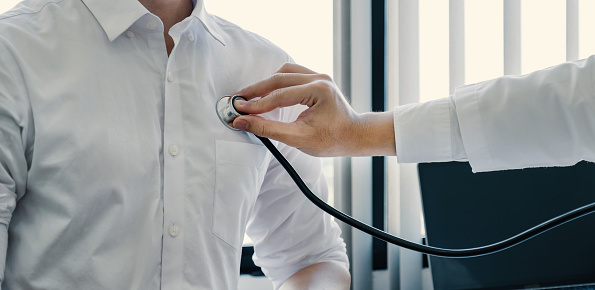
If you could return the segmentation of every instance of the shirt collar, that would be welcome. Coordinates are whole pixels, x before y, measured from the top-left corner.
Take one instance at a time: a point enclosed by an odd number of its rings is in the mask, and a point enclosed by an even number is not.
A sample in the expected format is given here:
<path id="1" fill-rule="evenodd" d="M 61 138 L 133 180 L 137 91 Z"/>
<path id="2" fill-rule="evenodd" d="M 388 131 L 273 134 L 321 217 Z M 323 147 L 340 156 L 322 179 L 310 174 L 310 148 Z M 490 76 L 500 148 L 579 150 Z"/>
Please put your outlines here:
<path id="1" fill-rule="evenodd" d="M 114 40 L 145 14 L 150 13 L 138 0 L 82 0 L 95 17 L 106 33 L 110 41 Z M 191 16 L 200 20 L 210 34 L 223 45 L 225 45 L 220 28 L 213 16 L 206 12 L 203 0 L 192 0 L 194 7 Z"/>
<path id="2" fill-rule="evenodd" d="M 214 16 L 208 13 L 205 8 L 203 0 L 192 0 L 194 7 L 193 11 L 191 16 L 198 18 L 205 27 L 210 34 L 223 45 L 225 46 L 224 37 L 223 39 L 221 28 L 216 21 Z"/>

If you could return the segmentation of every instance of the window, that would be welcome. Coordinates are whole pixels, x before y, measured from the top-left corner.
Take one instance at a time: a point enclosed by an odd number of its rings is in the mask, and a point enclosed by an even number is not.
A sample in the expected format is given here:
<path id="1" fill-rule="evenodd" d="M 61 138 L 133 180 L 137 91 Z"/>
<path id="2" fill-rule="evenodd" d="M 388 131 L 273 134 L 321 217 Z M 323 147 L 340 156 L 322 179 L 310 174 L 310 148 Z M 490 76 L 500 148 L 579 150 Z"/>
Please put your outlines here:
<path id="1" fill-rule="evenodd" d="M 480 1 L 464 1 L 464 33 L 465 85 L 491 79 L 504 75 L 503 66 L 504 61 L 503 40 L 504 36 L 503 10 L 504 0 L 484 0 Z M 531 0 L 521 0 L 520 4 L 521 18 L 520 29 L 521 40 L 520 73 L 524 74 L 558 64 L 566 61 L 566 0 L 549 1 Z M 420 102 L 448 96 L 449 92 L 449 1 L 419 0 L 420 76 Z M 579 49 L 578 58 L 585 58 L 595 53 L 595 39 L 591 36 L 595 29 L 595 19 L 590 15 L 595 9 L 595 2 L 586 0 L 579 0 Z"/>

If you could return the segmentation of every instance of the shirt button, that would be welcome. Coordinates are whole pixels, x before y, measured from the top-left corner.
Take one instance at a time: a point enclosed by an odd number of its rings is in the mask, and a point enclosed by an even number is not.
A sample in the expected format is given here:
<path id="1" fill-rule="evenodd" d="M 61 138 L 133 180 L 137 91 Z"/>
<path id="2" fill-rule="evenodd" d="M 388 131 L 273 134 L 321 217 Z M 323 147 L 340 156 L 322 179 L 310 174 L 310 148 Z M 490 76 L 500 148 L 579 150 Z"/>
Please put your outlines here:
<path id="1" fill-rule="evenodd" d="M 173 225 L 169 227 L 168 231 L 170 235 L 170 236 L 175 237 L 179 235 L 179 227 L 174 225 Z"/>
<path id="2" fill-rule="evenodd" d="M 171 156 L 175 156 L 179 154 L 179 149 L 177 145 L 173 145 L 169 146 L 169 152 Z"/>
<path id="3" fill-rule="evenodd" d="M 188 33 L 187 38 L 190 42 L 193 42 L 194 40 L 195 39 L 193 34 L 189 34 Z"/>
<path id="4" fill-rule="evenodd" d="M 157 22 L 153 20 L 151 20 L 147 22 L 146 27 L 151 30 L 155 29 L 157 26 Z"/>
<path id="5" fill-rule="evenodd" d="M 126 35 L 130 38 L 134 38 L 135 36 L 135 34 L 131 31 L 127 31 Z"/>
<path id="6" fill-rule="evenodd" d="M 168 70 L 167 75 L 167 80 L 170 82 L 172 82 L 174 79 L 173 75 L 170 70 L 169 72 Z"/>

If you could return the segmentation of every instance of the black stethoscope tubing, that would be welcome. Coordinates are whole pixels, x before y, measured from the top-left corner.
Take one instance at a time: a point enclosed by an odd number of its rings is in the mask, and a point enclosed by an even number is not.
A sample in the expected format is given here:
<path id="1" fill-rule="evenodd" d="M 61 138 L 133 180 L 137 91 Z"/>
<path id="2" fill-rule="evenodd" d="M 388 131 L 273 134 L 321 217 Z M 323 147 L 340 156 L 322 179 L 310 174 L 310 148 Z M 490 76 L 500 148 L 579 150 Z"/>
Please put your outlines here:
<path id="1" fill-rule="evenodd" d="M 595 212 L 595 203 L 589 204 L 563 214 L 538 225 L 514 236 L 496 243 L 480 247 L 464 249 L 447 249 L 418 244 L 392 235 L 388 233 L 368 225 L 332 207 L 316 196 L 308 187 L 288 161 L 277 149 L 268 138 L 256 136 L 265 146 L 285 169 L 298 187 L 309 200 L 321 209 L 341 221 L 370 235 L 395 245 L 426 254 L 436 256 L 456 258 L 475 257 L 495 253 L 510 248 L 563 224 L 584 216 L 589 214 Z"/>

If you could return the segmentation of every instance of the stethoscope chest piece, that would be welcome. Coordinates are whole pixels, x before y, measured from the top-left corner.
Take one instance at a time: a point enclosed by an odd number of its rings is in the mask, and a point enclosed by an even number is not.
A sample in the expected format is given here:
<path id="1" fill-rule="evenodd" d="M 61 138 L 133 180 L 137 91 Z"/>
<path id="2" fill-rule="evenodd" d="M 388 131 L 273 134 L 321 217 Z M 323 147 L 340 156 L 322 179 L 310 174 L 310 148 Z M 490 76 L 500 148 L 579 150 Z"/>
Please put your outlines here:
<path id="1" fill-rule="evenodd" d="M 231 126 L 234 119 L 243 114 L 237 111 L 234 106 L 234 102 L 237 98 L 241 98 L 243 100 L 247 100 L 243 97 L 238 95 L 232 96 L 225 96 L 220 99 L 216 104 L 216 111 L 219 118 L 223 124 L 227 127 L 232 130 L 238 131 L 240 130 Z"/>

